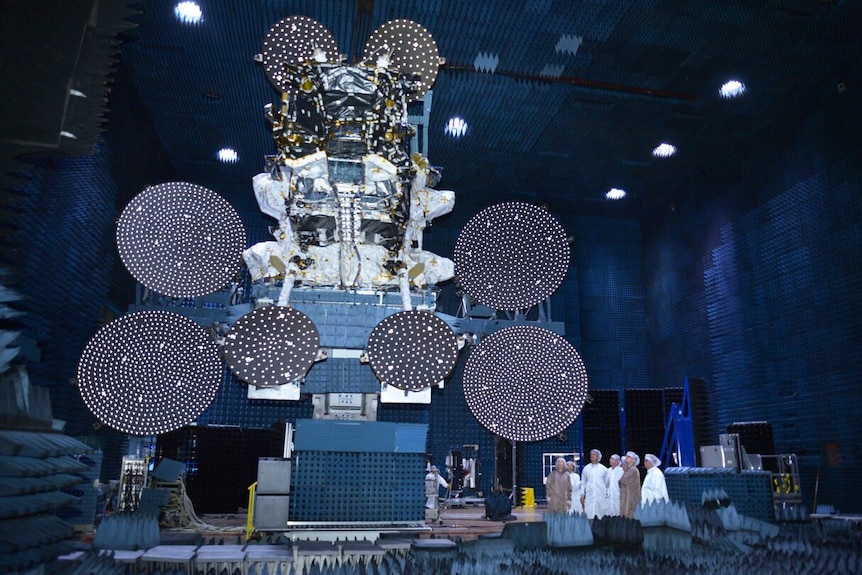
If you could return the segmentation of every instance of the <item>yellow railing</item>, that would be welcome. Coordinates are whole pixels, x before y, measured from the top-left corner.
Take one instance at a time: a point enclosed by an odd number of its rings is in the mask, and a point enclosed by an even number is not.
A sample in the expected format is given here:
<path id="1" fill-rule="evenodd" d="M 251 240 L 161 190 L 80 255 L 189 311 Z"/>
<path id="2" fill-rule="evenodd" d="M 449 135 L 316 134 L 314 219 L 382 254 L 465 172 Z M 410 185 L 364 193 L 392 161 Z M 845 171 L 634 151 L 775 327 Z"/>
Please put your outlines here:
<path id="1" fill-rule="evenodd" d="M 249 493 L 247 520 L 245 538 L 247 543 L 254 529 L 254 515 L 255 499 L 257 482 L 253 482 L 247 489 Z"/>

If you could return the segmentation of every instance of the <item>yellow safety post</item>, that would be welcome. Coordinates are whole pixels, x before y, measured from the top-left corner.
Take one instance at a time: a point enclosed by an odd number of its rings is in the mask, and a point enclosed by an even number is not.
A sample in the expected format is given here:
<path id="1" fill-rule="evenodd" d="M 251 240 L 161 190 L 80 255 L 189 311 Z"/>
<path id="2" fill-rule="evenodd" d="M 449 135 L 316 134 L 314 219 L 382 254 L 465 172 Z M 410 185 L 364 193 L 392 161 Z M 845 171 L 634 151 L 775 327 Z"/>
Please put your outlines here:
<path id="1" fill-rule="evenodd" d="M 535 499 L 535 495 L 534 488 L 528 487 L 521 487 L 521 497 L 522 507 L 528 509 L 534 509 L 536 506 Z"/>
<path id="2" fill-rule="evenodd" d="M 248 542 L 252 532 L 254 529 L 254 516 L 255 498 L 257 482 L 253 482 L 247 489 L 249 492 L 249 497 L 247 518 L 246 531 L 246 542 Z"/>

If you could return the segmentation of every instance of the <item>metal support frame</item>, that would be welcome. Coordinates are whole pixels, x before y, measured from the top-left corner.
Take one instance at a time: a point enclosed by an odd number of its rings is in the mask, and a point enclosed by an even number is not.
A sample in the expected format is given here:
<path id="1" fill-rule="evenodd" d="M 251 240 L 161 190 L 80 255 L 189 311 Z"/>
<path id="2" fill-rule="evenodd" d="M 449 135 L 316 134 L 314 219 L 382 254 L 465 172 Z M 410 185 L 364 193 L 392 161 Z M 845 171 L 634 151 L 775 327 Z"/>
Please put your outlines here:
<path id="1" fill-rule="evenodd" d="M 676 466 L 685 467 L 696 467 L 696 462 L 691 403 L 689 388 L 689 380 L 687 375 L 684 382 L 682 405 L 672 403 L 666 422 L 665 432 L 659 457 L 661 461 L 666 461 L 665 455 L 674 453 Z"/>
<path id="2" fill-rule="evenodd" d="M 421 101 L 422 111 L 421 115 L 408 114 L 407 119 L 408 124 L 414 126 L 415 132 L 410 141 L 410 148 L 411 152 L 417 152 L 428 158 L 429 154 L 428 136 L 433 95 L 433 89 L 426 92 Z"/>

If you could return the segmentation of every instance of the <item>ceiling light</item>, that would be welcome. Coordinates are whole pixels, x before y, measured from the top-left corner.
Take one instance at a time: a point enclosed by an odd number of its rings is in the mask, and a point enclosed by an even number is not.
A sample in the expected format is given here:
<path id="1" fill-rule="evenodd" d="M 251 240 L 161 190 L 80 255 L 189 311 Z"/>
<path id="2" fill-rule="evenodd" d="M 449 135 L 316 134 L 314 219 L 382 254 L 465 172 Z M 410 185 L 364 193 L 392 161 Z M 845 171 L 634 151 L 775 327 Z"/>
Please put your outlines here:
<path id="1" fill-rule="evenodd" d="M 480 52 L 474 60 L 474 67 L 476 71 L 494 74 L 495 71 L 499 63 L 499 56 L 495 53 L 487 52 L 489 53 Z"/>
<path id="2" fill-rule="evenodd" d="M 467 123 L 461 118 L 456 116 L 449 119 L 449 120 L 444 131 L 447 135 L 458 138 L 465 134 L 468 127 Z"/>
<path id="3" fill-rule="evenodd" d="M 199 24 L 202 20 L 202 12 L 200 6 L 194 2 L 190 1 L 184 1 L 177 4 L 174 9 L 175 17 L 181 22 L 185 24 L 194 25 Z"/>
<path id="4" fill-rule="evenodd" d="M 722 85 L 719 91 L 721 97 L 728 99 L 738 97 L 744 94 L 746 90 L 746 86 L 742 82 L 735 80 L 730 80 Z"/>
<path id="5" fill-rule="evenodd" d="M 676 147 L 670 144 L 664 142 L 659 145 L 652 151 L 652 155 L 655 157 L 665 158 L 673 156 L 676 153 L 677 149 Z"/>
<path id="6" fill-rule="evenodd" d="M 226 163 L 236 163 L 238 160 L 238 154 L 234 149 L 230 148 L 223 148 L 218 151 L 218 158 L 221 162 Z"/>
<path id="7" fill-rule="evenodd" d="M 558 41 L 555 47 L 557 53 L 561 52 L 570 54 L 573 56 L 577 55 L 579 49 L 583 43 L 583 37 L 570 34 L 563 34 Z"/>
<path id="8" fill-rule="evenodd" d="M 625 190 L 617 188 L 611 188 L 606 194 L 606 198 L 609 200 L 618 200 L 622 199 L 627 195 Z"/>

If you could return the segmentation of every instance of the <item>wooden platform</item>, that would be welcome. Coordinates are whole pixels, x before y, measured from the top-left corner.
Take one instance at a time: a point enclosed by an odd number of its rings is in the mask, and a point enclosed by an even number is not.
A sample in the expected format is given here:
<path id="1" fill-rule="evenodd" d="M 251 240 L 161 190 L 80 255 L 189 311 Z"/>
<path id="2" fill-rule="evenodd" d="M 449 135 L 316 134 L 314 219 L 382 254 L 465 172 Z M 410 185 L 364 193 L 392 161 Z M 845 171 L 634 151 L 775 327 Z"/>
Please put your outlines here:
<path id="1" fill-rule="evenodd" d="M 440 519 L 436 522 L 428 524 L 431 530 L 420 535 L 420 537 L 430 537 L 454 539 L 459 538 L 463 541 L 468 541 L 478 539 L 480 535 L 501 533 L 506 523 L 499 521 L 491 521 L 483 518 L 484 508 L 478 507 L 459 507 L 442 511 Z M 543 509 L 525 509 L 515 508 L 512 513 L 515 518 L 513 522 L 525 522 L 542 521 Z"/>
<path id="2" fill-rule="evenodd" d="M 499 521 L 491 521 L 483 518 L 484 508 L 477 506 L 466 506 L 442 510 L 439 519 L 433 522 L 420 522 L 425 528 L 421 530 L 411 529 L 404 529 L 402 533 L 390 533 L 386 536 L 410 538 L 444 538 L 468 541 L 478 539 L 480 535 L 501 533 L 506 523 Z M 209 531 L 201 531 L 200 534 L 207 539 L 224 539 L 226 543 L 235 541 L 241 531 L 244 537 L 246 514 L 232 514 L 230 515 L 206 515 L 201 518 L 206 523 L 232 530 L 227 532 Z M 545 508 L 528 509 L 516 508 L 512 512 L 515 522 L 526 522 L 541 521 Z"/>

